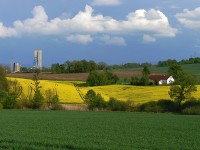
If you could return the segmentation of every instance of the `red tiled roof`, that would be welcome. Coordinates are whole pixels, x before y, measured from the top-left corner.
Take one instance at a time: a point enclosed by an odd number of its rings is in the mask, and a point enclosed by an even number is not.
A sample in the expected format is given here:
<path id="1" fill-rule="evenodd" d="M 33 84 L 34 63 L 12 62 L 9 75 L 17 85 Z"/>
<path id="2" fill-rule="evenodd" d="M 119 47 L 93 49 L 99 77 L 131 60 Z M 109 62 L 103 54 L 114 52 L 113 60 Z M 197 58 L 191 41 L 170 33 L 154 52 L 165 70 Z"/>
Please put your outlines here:
<path id="1" fill-rule="evenodd" d="M 151 75 L 150 74 L 149 79 L 155 81 L 166 80 L 171 76 L 165 75 Z"/>

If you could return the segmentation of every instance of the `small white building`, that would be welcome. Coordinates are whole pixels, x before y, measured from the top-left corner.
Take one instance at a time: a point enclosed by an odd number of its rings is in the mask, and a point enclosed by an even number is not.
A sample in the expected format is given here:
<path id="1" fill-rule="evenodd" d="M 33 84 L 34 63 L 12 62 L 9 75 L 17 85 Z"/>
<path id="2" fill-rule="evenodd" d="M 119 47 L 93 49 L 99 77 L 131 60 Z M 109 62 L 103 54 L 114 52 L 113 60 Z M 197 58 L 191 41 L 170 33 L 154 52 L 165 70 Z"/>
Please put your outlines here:
<path id="1" fill-rule="evenodd" d="M 151 80 L 154 84 L 163 85 L 170 84 L 174 83 L 175 80 L 174 79 L 172 76 L 164 75 L 151 75 L 149 76 L 150 82 Z"/>

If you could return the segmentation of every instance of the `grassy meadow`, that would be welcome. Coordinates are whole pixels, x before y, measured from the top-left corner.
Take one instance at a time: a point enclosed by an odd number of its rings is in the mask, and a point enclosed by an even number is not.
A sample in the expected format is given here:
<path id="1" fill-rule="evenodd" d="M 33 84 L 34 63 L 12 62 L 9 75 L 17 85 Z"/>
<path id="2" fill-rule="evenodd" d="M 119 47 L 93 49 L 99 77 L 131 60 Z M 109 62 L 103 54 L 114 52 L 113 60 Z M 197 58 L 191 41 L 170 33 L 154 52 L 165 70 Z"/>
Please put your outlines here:
<path id="1" fill-rule="evenodd" d="M 0 113 L 0 121 L 1 119 L 0 128 L 0 149 L 70 149 L 72 150 L 77 149 L 81 150 L 96 149 L 108 149 L 123 150 L 142 149 L 140 150 L 149 149 L 183 149 L 187 150 L 195 149 L 199 149 L 200 145 L 200 138 L 199 134 L 200 130 L 200 117 L 198 116 L 175 115 L 171 114 L 148 114 L 144 113 L 116 112 L 84 112 L 62 111 L 53 111 L 13 110 L 2 110 Z"/>
<path id="2" fill-rule="evenodd" d="M 182 67 L 184 71 L 188 72 L 196 76 L 198 80 L 199 85 L 200 83 L 200 64 L 184 64 L 186 65 L 181 65 L 181 67 Z M 169 67 L 162 67 L 152 66 L 150 67 L 149 68 L 152 73 L 155 73 L 160 74 L 158 73 L 164 74 L 162 73 L 167 74 Z M 122 69 L 117 69 L 113 71 L 115 72 L 142 72 L 142 68 L 143 69 L 141 66 L 140 68 Z"/>

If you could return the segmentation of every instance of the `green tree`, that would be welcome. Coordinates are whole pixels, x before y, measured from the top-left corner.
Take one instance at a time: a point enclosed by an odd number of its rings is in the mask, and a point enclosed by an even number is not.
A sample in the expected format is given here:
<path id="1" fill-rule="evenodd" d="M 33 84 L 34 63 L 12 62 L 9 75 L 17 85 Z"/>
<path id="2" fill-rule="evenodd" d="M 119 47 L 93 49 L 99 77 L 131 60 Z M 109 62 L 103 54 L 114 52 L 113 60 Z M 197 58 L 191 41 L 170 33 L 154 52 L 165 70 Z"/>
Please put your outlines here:
<path id="1" fill-rule="evenodd" d="M 130 82 L 131 85 L 140 85 L 140 79 L 138 77 L 132 76 Z"/>
<path id="2" fill-rule="evenodd" d="M 92 110 L 97 108 L 98 109 L 102 109 L 106 107 L 106 103 L 104 99 L 101 95 L 102 94 L 96 94 L 93 90 L 89 90 L 85 96 L 85 102 L 88 106 L 88 108 Z"/>
<path id="3" fill-rule="evenodd" d="M 0 64 L 0 90 L 7 91 L 9 90 L 9 88 L 8 85 L 9 87 L 8 82 L 6 78 L 6 74 L 4 69 Z"/>
<path id="4" fill-rule="evenodd" d="M 87 83 L 91 86 L 97 86 L 106 85 L 107 84 L 107 80 L 106 76 L 103 72 L 93 71 L 91 72 L 90 73 L 87 79 Z"/>
<path id="5" fill-rule="evenodd" d="M 96 71 L 92 71 L 92 73 L 91 71 L 87 79 L 87 83 L 91 86 L 100 86 L 104 85 L 115 84 L 118 80 L 119 78 L 114 74 L 110 72 L 106 71 L 100 72 Z"/>
<path id="6" fill-rule="evenodd" d="M 147 65 L 146 64 L 143 68 L 142 72 L 142 76 L 140 80 L 140 84 L 144 86 L 149 85 L 149 79 L 150 71 Z"/>
<path id="7" fill-rule="evenodd" d="M 33 109 L 37 109 L 41 108 L 43 104 L 44 98 L 40 90 L 41 86 L 40 87 L 39 74 L 40 73 L 39 70 L 34 71 L 37 73 L 34 74 L 33 83 L 32 85 L 34 86 L 32 88 L 34 92 L 33 101 L 32 99 L 33 103 L 32 105 Z"/>
<path id="8" fill-rule="evenodd" d="M 175 63 L 171 65 L 170 64 L 168 71 L 169 75 L 173 76 L 173 77 L 176 81 L 180 80 L 178 79 L 183 76 L 184 72 L 182 68 L 179 64 Z"/>
<path id="9" fill-rule="evenodd" d="M 171 98 L 173 98 L 178 105 L 180 109 L 180 107 L 182 102 L 183 101 L 191 97 L 191 93 L 195 92 L 196 90 L 197 92 L 196 83 L 196 79 L 193 75 L 183 72 L 177 76 L 175 77 L 177 77 L 174 83 L 174 84 L 171 85 L 170 88 L 169 94 Z"/>

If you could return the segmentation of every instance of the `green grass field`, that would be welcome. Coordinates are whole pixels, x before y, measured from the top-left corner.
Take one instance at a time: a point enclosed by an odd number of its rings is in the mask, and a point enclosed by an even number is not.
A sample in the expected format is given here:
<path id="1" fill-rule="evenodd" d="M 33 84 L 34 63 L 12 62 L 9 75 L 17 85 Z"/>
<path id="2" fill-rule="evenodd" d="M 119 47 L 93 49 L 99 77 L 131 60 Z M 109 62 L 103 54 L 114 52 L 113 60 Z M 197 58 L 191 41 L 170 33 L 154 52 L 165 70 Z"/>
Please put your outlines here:
<path id="1" fill-rule="evenodd" d="M 199 137 L 200 129 L 200 116 L 191 116 L 168 114 L 148 114 L 144 113 L 116 112 L 78 112 L 54 111 L 9 110 L 0 111 L 0 149 L 75 149 L 83 150 L 86 149 L 115 149 L 123 150 L 134 149 L 189 149 L 187 150 L 195 149 L 199 149 L 200 145 L 200 135 Z"/>
<path id="2" fill-rule="evenodd" d="M 183 70 L 185 70 L 185 71 L 190 73 L 196 76 L 199 82 L 200 85 L 200 64 L 184 64 L 186 65 L 182 65 Z M 169 67 L 163 67 L 151 66 L 153 67 L 149 67 L 150 71 L 154 73 L 167 73 Z M 142 67 L 138 68 L 134 68 L 120 69 L 113 70 L 113 72 L 142 72 L 143 67 L 142 69 Z"/>

